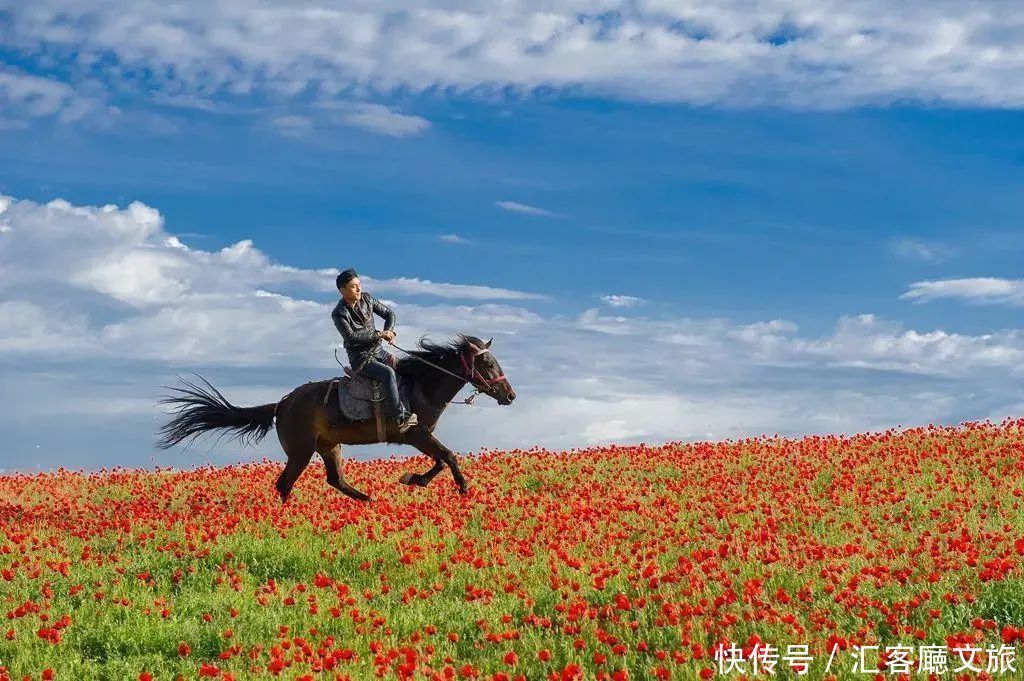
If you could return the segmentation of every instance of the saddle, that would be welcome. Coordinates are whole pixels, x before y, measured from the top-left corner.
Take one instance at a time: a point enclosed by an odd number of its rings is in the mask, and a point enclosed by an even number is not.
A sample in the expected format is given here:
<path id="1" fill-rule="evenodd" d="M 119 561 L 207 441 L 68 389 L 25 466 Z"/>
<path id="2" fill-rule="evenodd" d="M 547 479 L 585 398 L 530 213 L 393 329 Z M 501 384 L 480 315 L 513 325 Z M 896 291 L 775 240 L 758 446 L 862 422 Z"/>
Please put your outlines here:
<path id="1" fill-rule="evenodd" d="M 345 419 L 352 421 L 363 421 L 372 419 L 376 421 L 377 434 L 380 442 L 385 442 L 386 422 L 383 405 L 385 399 L 385 392 L 383 384 L 380 380 L 368 378 L 357 373 L 349 367 L 344 366 L 345 376 L 332 378 L 332 387 L 337 384 L 337 396 L 340 414 Z M 406 388 L 398 375 L 400 404 L 407 410 L 409 404 Z M 324 400 L 325 406 L 332 390 L 328 390 Z"/>

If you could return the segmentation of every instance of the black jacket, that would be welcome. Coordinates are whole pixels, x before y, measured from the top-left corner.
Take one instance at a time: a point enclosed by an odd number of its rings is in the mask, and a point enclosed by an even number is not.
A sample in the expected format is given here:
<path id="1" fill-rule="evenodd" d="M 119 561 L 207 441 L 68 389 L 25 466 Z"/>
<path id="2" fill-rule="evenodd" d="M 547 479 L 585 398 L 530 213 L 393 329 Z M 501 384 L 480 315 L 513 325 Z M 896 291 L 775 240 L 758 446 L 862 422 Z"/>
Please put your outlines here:
<path id="1" fill-rule="evenodd" d="M 336 327 L 343 338 L 343 344 L 353 369 L 359 369 L 364 359 L 380 346 L 380 333 L 375 329 L 374 313 L 384 318 L 384 330 L 390 330 L 395 326 L 396 316 L 392 309 L 364 291 L 354 308 L 347 305 L 344 299 L 340 300 L 332 312 L 332 318 Z"/>

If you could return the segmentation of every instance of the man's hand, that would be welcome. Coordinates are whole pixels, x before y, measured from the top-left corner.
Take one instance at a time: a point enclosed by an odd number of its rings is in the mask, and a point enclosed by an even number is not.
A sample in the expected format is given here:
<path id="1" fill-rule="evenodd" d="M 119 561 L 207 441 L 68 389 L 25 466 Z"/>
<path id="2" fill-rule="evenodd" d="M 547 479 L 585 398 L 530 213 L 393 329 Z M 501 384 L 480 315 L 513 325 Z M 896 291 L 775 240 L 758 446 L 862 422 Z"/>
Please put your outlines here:
<path id="1" fill-rule="evenodd" d="M 390 329 L 389 330 L 385 330 L 380 333 L 380 337 L 384 340 L 388 342 L 392 342 L 396 336 L 396 332 Z"/>

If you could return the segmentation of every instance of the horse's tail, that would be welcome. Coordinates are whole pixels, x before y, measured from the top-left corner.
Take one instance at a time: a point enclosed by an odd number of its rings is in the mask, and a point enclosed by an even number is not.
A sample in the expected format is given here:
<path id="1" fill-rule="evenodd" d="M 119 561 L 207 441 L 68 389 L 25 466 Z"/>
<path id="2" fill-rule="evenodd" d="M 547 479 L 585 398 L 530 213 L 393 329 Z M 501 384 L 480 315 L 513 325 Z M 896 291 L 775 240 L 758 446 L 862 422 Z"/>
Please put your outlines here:
<path id="1" fill-rule="evenodd" d="M 235 434 L 231 437 L 244 445 L 254 445 L 259 443 L 273 427 L 277 404 L 267 404 L 251 407 L 238 407 L 233 405 L 203 377 L 197 374 L 206 388 L 179 377 L 185 388 L 167 387 L 178 394 L 160 399 L 160 404 L 173 405 L 174 417 L 159 430 L 161 437 L 155 445 L 162 449 L 167 449 L 189 438 L 195 439 L 204 432 L 221 429 Z"/>

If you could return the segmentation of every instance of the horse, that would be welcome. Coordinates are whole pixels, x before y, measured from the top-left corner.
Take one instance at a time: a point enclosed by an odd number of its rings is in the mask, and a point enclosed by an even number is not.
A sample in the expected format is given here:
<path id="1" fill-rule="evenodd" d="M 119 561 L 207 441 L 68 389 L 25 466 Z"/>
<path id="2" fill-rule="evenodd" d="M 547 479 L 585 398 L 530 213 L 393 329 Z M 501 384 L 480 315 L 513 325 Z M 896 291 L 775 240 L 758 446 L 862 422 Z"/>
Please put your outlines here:
<path id="1" fill-rule="evenodd" d="M 327 483 L 355 501 L 369 502 L 372 498 L 348 484 L 341 469 L 342 445 L 372 444 L 380 441 L 374 419 L 351 421 L 340 413 L 335 379 L 310 382 L 294 389 L 277 402 L 247 407 L 234 406 L 203 377 L 199 376 L 205 387 L 179 377 L 185 387 L 164 387 L 176 393 L 161 399 L 160 404 L 172 405 L 173 418 L 161 427 L 157 448 L 166 449 L 210 431 L 223 430 L 244 445 L 256 445 L 276 426 L 279 441 L 288 460 L 275 485 L 282 502 L 286 502 L 296 481 L 308 465 L 314 452 L 319 453 L 325 465 Z M 517 395 L 490 350 L 493 338 L 485 343 L 477 337 L 460 334 L 455 338 L 440 343 L 420 338 L 416 348 L 397 361 L 395 367 L 400 381 L 406 386 L 410 410 L 418 415 L 418 423 L 401 434 L 391 422 L 386 425 L 384 442 L 411 445 L 433 460 L 433 466 L 423 473 L 402 475 L 399 483 L 424 488 L 447 466 L 461 495 L 468 494 L 468 485 L 459 467 L 455 453 L 434 436 L 433 432 L 445 409 L 467 383 L 473 386 L 478 394 L 486 394 L 502 405 L 511 405 Z"/>

